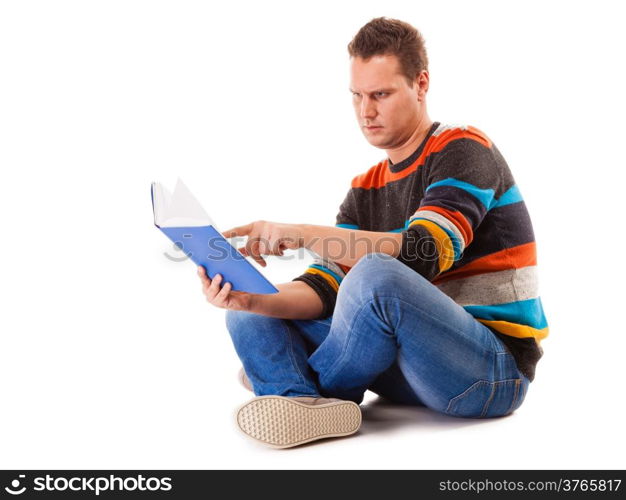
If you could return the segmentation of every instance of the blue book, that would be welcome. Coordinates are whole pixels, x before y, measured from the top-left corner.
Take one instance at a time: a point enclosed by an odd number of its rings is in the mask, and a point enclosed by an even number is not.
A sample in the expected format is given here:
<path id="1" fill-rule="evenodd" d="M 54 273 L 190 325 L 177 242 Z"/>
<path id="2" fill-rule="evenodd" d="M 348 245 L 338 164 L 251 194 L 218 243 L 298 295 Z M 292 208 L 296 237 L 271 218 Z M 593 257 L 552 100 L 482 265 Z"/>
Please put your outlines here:
<path id="1" fill-rule="evenodd" d="M 155 225 L 192 261 L 198 266 L 203 266 L 211 280 L 217 274 L 222 275 L 222 285 L 227 282 L 231 282 L 232 290 L 258 294 L 278 293 L 278 289 L 234 247 L 222 235 L 206 212 L 179 178 L 172 194 L 161 183 L 153 182 L 151 186 L 151 194 Z"/>

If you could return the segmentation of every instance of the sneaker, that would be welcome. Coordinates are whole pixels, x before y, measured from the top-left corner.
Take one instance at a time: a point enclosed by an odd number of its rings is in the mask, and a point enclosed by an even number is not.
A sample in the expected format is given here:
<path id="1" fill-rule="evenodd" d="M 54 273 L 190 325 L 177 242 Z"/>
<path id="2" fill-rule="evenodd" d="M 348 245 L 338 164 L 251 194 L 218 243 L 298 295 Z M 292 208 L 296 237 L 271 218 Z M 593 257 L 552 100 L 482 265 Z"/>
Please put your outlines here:
<path id="1" fill-rule="evenodd" d="M 361 424 L 361 412 L 359 406 L 354 402 L 331 398 L 308 397 L 259 396 L 241 406 L 237 412 L 237 423 L 240 429 L 248 436 L 274 448 L 286 448 L 296 446 L 320 439 L 350 435 L 357 432 Z"/>
<path id="2" fill-rule="evenodd" d="M 254 392 L 252 385 L 248 377 L 247 376 L 243 367 L 241 367 L 238 373 L 238 380 L 240 384 L 241 385 L 248 390 L 252 392 Z"/>

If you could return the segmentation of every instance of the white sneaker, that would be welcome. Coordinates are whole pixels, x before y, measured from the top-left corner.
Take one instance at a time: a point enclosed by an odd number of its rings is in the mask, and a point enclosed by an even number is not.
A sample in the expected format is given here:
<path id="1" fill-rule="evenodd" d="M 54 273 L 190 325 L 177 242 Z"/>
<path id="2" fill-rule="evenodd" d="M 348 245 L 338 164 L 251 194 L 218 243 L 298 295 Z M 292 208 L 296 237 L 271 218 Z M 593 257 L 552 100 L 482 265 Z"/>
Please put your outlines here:
<path id="1" fill-rule="evenodd" d="M 296 446 L 316 440 L 333 437 L 345 436 L 356 433 L 361 424 L 361 412 L 359 406 L 354 402 L 331 398 L 308 397 L 259 396 L 241 406 L 237 412 L 237 422 L 240 429 L 250 437 L 274 448 L 286 448 Z"/>

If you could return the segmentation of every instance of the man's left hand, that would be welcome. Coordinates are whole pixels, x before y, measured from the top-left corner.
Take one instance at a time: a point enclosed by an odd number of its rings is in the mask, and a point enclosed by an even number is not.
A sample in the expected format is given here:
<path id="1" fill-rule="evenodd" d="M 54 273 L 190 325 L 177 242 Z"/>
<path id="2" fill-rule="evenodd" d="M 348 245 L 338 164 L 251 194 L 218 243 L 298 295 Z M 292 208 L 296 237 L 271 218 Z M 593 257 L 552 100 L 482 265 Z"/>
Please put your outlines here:
<path id="1" fill-rule="evenodd" d="M 260 255 L 283 255 L 284 250 L 289 249 L 297 249 L 304 246 L 304 229 L 302 225 L 298 224 L 284 224 L 261 220 L 230 229 L 221 233 L 225 238 L 229 238 L 237 236 L 249 236 L 245 246 L 238 249 L 244 256 L 250 256 L 258 263 L 264 267 L 268 264 Z"/>

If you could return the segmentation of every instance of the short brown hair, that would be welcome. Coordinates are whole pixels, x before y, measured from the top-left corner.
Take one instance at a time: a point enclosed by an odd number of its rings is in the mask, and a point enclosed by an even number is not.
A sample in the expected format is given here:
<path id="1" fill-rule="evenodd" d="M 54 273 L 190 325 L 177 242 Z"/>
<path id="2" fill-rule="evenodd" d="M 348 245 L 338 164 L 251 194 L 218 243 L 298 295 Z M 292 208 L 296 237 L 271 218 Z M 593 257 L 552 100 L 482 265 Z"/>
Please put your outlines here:
<path id="1" fill-rule="evenodd" d="M 348 51 L 351 57 L 359 57 L 366 60 L 376 55 L 395 55 L 398 59 L 403 73 L 412 85 L 416 78 L 423 70 L 428 70 L 428 59 L 424 40 L 420 32 L 408 23 L 395 19 L 380 17 L 373 19 L 362 27 L 348 45 Z"/>

